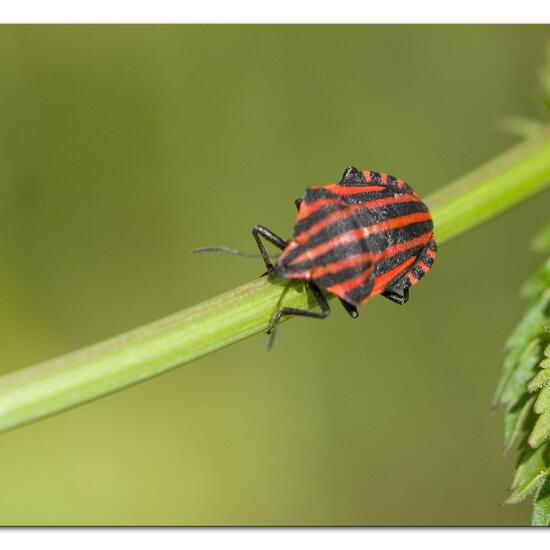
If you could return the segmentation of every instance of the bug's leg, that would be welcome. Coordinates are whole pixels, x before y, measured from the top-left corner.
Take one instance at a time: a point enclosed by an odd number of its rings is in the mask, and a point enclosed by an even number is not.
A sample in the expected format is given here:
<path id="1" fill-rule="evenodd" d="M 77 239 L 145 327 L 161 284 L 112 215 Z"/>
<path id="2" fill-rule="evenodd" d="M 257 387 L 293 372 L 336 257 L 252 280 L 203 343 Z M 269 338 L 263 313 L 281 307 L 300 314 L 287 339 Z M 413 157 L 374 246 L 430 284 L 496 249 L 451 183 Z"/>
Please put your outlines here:
<path id="1" fill-rule="evenodd" d="M 321 310 L 320 312 L 304 310 L 302 309 L 286 307 L 281 308 L 276 314 L 267 332 L 270 336 L 268 344 L 268 349 L 271 349 L 275 338 L 277 328 L 281 320 L 284 315 L 292 315 L 320 319 L 326 318 L 330 313 L 330 307 L 325 297 L 320 290 L 314 283 L 310 282 L 309 287 L 314 298 Z"/>
<path id="2" fill-rule="evenodd" d="M 402 295 L 396 292 L 392 291 L 386 291 L 381 294 L 391 301 L 400 305 L 407 303 L 409 296 L 409 288 L 407 287 L 403 289 L 403 293 Z"/>
<path id="3" fill-rule="evenodd" d="M 342 305 L 348 314 L 353 318 L 357 318 L 359 315 L 357 308 L 357 307 L 351 304 L 340 298 L 339 299 Z"/>
<path id="4" fill-rule="evenodd" d="M 255 225 L 252 231 L 254 237 L 267 269 L 268 274 L 269 273 L 273 272 L 274 268 L 265 247 L 260 238 L 260 236 L 275 246 L 282 250 L 286 246 L 287 242 L 265 227 L 260 225 Z"/>
<path id="5" fill-rule="evenodd" d="M 298 200 L 297 198 L 294 202 L 297 209 L 298 211 L 300 208 L 300 206 L 302 202 L 302 200 L 300 197 Z"/>

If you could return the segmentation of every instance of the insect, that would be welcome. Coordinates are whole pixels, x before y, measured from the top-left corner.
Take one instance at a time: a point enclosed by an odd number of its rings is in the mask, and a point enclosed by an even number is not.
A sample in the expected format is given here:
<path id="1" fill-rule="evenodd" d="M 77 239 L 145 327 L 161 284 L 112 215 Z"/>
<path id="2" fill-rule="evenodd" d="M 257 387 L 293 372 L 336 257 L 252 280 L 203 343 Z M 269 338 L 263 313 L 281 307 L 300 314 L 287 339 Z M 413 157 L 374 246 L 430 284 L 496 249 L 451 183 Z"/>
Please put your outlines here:
<path id="1" fill-rule="evenodd" d="M 430 270 L 437 252 L 430 212 L 412 188 L 401 180 L 387 174 L 370 171 L 361 171 L 349 165 L 338 184 L 307 187 L 302 198 L 295 201 L 298 212 L 291 240 L 286 241 L 262 225 L 253 227 L 253 234 L 269 275 L 285 279 L 305 280 L 321 312 L 286 307 L 278 309 L 268 329 L 271 347 L 277 327 L 284 315 L 293 315 L 321 319 L 330 315 L 330 308 L 323 291 L 335 295 L 352 318 L 358 317 L 357 307 L 379 294 L 398 304 L 405 304 L 409 298 L 409 288 L 415 284 Z M 273 264 L 261 239 L 266 240 L 283 251 Z"/>

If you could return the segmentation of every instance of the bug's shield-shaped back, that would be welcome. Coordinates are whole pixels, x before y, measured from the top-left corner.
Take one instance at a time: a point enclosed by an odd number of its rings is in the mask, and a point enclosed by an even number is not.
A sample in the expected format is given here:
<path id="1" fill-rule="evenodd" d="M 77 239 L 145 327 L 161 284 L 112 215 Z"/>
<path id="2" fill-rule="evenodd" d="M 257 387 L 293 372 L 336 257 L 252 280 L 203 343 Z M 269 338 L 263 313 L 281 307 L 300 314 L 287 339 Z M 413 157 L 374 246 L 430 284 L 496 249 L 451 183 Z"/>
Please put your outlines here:
<path id="1" fill-rule="evenodd" d="M 373 257 L 367 247 L 364 228 L 360 224 L 357 207 L 345 202 L 336 196 L 331 196 L 327 188 L 308 188 L 303 198 L 294 229 L 294 238 L 287 246 L 279 258 L 276 269 L 279 275 L 285 278 L 311 280 L 324 289 L 352 304 L 356 305 L 363 302 L 371 294 L 374 277 L 374 266 Z"/>

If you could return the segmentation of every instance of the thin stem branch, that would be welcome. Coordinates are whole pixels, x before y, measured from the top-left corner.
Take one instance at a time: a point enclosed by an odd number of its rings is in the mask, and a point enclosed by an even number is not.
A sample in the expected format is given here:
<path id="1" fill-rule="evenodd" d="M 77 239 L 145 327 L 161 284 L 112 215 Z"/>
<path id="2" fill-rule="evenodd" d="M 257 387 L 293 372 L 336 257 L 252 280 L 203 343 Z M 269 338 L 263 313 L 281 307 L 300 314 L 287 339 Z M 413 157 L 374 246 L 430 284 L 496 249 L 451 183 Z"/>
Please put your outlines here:
<path id="1" fill-rule="evenodd" d="M 283 304 L 288 307 L 313 308 L 315 304 L 301 283 L 274 282 L 261 278 L 168 317 L 90 347 L 0 377 L 0 431 L 4 431 L 92 400 L 148 379 L 252 335 L 265 331 L 276 310 Z M 428 197 L 426 201 L 432 211 L 437 241 L 441 244 L 483 223 L 540 191 L 550 183 L 550 133 L 544 133 L 512 149 L 471 174 Z"/>

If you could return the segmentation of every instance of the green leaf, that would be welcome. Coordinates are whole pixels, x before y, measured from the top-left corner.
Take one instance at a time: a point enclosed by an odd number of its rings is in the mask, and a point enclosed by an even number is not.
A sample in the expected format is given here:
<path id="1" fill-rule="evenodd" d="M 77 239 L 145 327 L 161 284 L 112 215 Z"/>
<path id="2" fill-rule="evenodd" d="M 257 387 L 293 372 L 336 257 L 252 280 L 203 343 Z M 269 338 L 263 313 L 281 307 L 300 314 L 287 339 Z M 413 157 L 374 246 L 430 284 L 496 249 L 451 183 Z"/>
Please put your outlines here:
<path id="1" fill-rule="evenodd" d="M 534 412 L 540 415 L 535 424 L 528 441 L 531 446 L 535 447 L 539 445 L 545 440 L 550 438 L 550 385 L 546 385 L 542 384 L 543 386 L 534 404 L 533 408 Z M 542 382 L 547 383 L 550 378 L 550 364 L 548 358 L 541 361 L 540 366 L 542 369 L 529 384 L 528 388 L 535 387 L 540 387 Z M 547 357 L 550 350 L 550 343 L 543 352 Z"/>
<path id="2" fill-rule="evenodd" d="M 550 411 L 550 387 L 547 386 L 541 390 L 537 399 L 534 406 L 534 411 L 538 414 L 542 414 L 546 411 Z"/>
<path id="3" fill-rule="evenodd" d="M 550 287 L 550 258 L 548 258 L 524 283 L 521 288 L 521 295 L 525 298 L 531 301 L 538 299 L 545 289 Z"/>
<path id="4" fill-rule="evenodd" d="M 508 409 L 505 414 L 505 432 L 504 441 L 505 443 L 503 451 L 505 454 L 527 435 L 526 425 L 533 414 L 533 404 L 535 400 L 534 396 L 530 396 L 525 395 L 523 400 L 518 401 L 515 405 Z"/>
<path id="5" fill-rule="evenodd" d="M 550 476 L 548 476 L 537 492 L 534 499 L 533 504 L 532 524 L 536 526 L 550 526 Z M 550 409 L 547 405 L 543 405 L 544 412 L 537 421 L 530 438 L 530 444 L 533 446 L 537 445 L 539 441 L 550 436 Z M 541 366 L 544 372 L 550 371 L 550 343 L 545 350 L 545 354 L 548 358 L 541 362 Z M 546 464 L 550 463 L 550 444 L 546 442 L 547 451 L 545 455 Z"/>
<path id="6" fill-rule="evenodd" d="M 517 399 L 521 384 L 526 384 L 529 379 L 525 378 L 529 370 L 530 364 L 525 364 L 524 354 L 533 350 L 526 349 L 533 340 L 543 333 L 545 325 L 548 321 L 548 311 L 550 307 L 550 287 L 543 292 L 539 301 L 533 304 L 509 338 L 506 344 L 508 351 L 505 361 L 502 375 L 494 399 L 494 405 L 512 403 Z M 533 357 L 527 358 L 532 361 Z M 521 367 L 519 374 L 517 371 Z"/>
<path id="7" fill-rule="evenodd" d="M 550 288 L 547 288 L 541 296 L 540 301 L 535 305 L 530 308 L 506 342 L 506 347 L 510 349 L 520 346 L 524 346 L 535 337 L 544 331 L 547 321 L 549 321 L 550 299 Z"/>
<path id="8" fill-rule="evenodd" d="M 538 418 L 533 429 L 532 430 L 528 442 L 531 447 L 535 448 L 542 444 L 546 440 L 550 437 L 550 411 L 546 410 L 547 411 L 542 412 Z"/>
<path id="9" fill-rule="evenodd" d="M 532 525 L 537 526 L 550 526 L 550 478 L 547 478 L 543 484 L 541 485 L 534 498 L 533 503 Z"/>
<path id="10" fill-rule="evenodd" d="M 510 486 L 511 493 L 504 503 L 508 504 L 515 504 L 523 500 L 543 484 L 549 474 L 548 453 L 547 444 L 537 449 L 528 449 L 522 453 L 517 468 L 511 487 Z"/>
<path id="11" fill-rule="evenodd" d="M 550 318 L 550 256 L 521 286 L 521 295 L 530 301 L 527 311 L 506 343 L 506 355 L 502 374 L 493 401 L 507 405 L 504 422 L 505 451 L 517 444 L 520 454 L 507 503 L 512 504 L 519 502 L 534 491 L 532 525 L 550 525 L 550 441 L 550 387 L 550 336 L 549 332 Z M 539 105 L 546 120 L 550 119 L 550 47 L 547 51 L 546 63 L 539 74 Z M 508 122 L 508 126 L 517 132 L 526 135 L 534 135 L 539 131 L 538 122 L 519 118 Z M 532 248 L 538 252 L 550 254 L 550 223 L 533 239 Z"/>
<path id="12" fill-rule="evenodd" d="M 505 416 L 505 451 L 517 444 L 520 454 L 511 488 L 511 493 L 505 502 L 510 505 L 521 501 L 531 494 L 535 492 L 532 522 L 537 525 L 548 525 L 550 521 L 550 498 L 549 494 L 550 460 L 550 411 L 550 335 L 548 328 L 550 317 L 550 257 L 522 286 L 522 294 L 530 300 L 530 304 L 524 316 L 506 343 L 507 355 L 505 359 L 504 370 L 497 392 L 497 400 L 507 405 Z M 537 236 L 536 245 L 538 249 L 550 248 L 550 226 Z"/>
<path id="13" fill-rule="evenodd" d="M 532 393 L 533 392 L 537 391 L 543 387 L 550 383 L 550 368 L 543 368 L 529 383 L 527 387 L 528 391 Z M 541 366 L 548 360 L 544 360 L 540 365 Z"/>
<path id="14" fill-rule="evenodd" d="M 510 352 L 507 358 L 508 364 L 513 362 L 513 367 L 509 369 L 509 374 L 506 385 L 502 388 L 499 401 L 513 406 L 526 392 L 527 384 L 535 375 L 542 357 L 543 346 L 538 335 L 525 347 L 521 346 L 514 347 Z M 541 323 L 540 328 L 543 328 Z"/>

